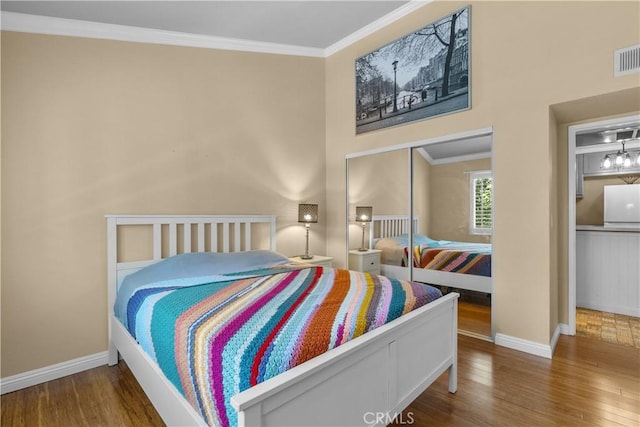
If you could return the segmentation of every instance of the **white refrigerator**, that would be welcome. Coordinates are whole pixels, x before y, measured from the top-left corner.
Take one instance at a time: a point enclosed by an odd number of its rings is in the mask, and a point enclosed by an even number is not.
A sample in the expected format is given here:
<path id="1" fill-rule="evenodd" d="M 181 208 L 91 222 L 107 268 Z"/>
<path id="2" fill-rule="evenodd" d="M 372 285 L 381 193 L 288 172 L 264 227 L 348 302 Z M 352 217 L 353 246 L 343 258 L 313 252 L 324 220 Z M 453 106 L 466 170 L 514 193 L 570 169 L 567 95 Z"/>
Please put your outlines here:
<path id="1" fill-rule="evenodd" d="M 640 228 L 640 184 L 622 184 L 620 185 L 608 185 L 604 186 L 604 227 Z"/>

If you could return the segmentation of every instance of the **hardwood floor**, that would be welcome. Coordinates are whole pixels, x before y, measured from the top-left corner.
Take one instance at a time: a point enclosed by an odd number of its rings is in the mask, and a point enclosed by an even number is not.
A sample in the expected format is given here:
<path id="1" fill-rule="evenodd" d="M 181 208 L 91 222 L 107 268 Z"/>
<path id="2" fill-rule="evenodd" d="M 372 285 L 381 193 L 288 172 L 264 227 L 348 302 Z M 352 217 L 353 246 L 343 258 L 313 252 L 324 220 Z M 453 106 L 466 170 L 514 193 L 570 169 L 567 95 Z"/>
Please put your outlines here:
<path id="1" fill-rule="evenodd" d="M 164 424 L 124 362 L 113 367 L 103 366 L 1 396 L 0 404 L 1 412 L 0 426 L 49 426 L 53 427 L 92 426 L 163 426 Z"/>
<path id="2" fill-rule="evenodd" d="M 639 426 L 640 422 L 640 350 L 584 337 L 561 336 L 552 360 L 533 356 L 464 336 L 459 336 L 459 375 L 457 394 L 448 394 L 446 376 L 440 378 L 405 410 L 400 421 L 408 421 L 410 412 L 417 426 L 546 426 L 553 425 L 576 426 Z"/>
<path id="3" fill-rule="evenodd" d="M 482 339 L 492 340 L 491 300 L 491 295 L 479 292 L 459 289 L 446 286 L 434 285 L 445 294 L 452 292 L 457 292 L 460 296 L 458 303 L 458 330 L 463 334 Z"/>
<path id="4" fill-rule="evenodd" d="M 466 331 L 476 335 L 485 336 L 490 338 L 492 336 L 491 327 L 491 307 L 489 306 L 470 303 L 469 302 L 459 301 L 458 306 L 458 329 L 462 331 Z"/>
<path id="5" fill-rule="evenodd" d="M 459 367 L 458 390 L 456 394 L 448 394 L 446 373 L 415 400 L 397 420 L 396 425 L 435 426 L 543 426 L 555 425 L 576 426 L 640 426 L 640 350 L 583 337 L 561 336 L 552 361 L 495 345 L 481 340 L 459 335 Z M 1 396 L 1 426 L 163 426 L 162 422 L 124 363 L 114 367 L 102 367 Z"/>

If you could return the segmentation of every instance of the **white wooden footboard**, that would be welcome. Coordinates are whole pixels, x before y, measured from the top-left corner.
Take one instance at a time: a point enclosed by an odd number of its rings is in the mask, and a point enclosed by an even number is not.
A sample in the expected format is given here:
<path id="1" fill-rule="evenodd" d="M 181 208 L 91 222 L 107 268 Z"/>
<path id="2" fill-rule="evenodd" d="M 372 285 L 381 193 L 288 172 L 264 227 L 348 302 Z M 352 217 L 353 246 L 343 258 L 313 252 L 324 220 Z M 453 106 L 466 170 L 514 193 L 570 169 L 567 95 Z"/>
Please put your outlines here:
<path id="1" fill-rule="evenodd" d="M 449 369 L 449 391 L 453 393 L 457 388 L 457 294 L 451 293 L 432 303 L 396 320 L 233 397 L 230 402 L 239 413 L 239 426 L 327 426 L 386 425 L 443 373 Z"/>
<path id="2" fill-rule="evenodd" d="M 454 393 L 457 389 L 457 294 L 450 293 L 436 301 L 397 319 L 392 322 L 298 366 L 233 397 L 230 402 L 238 413 L 238 426 L 347 426 L 386 425 L 436 380 L 441 375 L 448 370 L 449 392 Z M 169 426 L 206 426 L 205 422 L 170 382 L 114 316 L 111 320 L 112 340 L 162 419 Z"/>

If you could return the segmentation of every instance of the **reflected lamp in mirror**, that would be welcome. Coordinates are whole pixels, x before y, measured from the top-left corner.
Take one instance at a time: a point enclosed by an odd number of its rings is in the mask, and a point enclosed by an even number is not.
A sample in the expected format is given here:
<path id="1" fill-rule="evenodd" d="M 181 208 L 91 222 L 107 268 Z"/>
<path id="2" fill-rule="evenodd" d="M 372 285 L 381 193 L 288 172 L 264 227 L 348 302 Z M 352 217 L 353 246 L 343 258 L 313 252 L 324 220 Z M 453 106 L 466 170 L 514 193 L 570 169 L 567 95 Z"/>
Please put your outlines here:
<path id="1" fill-rule="evenodd" d="M 299 204 L 298 209 L 298 223 L 305 223 L 306 236 L 305 253 L 299 258 L 304 259 L 312 259 L 313 255 L 309 255 L 309 236 L 310 224 L 318 222 L 318 204 Z"/>
<path id="2" fill-rule="evenodd" d="M 361 247 L 357 250 L 364 252 L 368 250 L 365 246 L 365 231 L 367 223 L 372 222 L 372 206 L 357 206 L 356 209 L 356 221 L 362 223 L 362 240 Z"/>

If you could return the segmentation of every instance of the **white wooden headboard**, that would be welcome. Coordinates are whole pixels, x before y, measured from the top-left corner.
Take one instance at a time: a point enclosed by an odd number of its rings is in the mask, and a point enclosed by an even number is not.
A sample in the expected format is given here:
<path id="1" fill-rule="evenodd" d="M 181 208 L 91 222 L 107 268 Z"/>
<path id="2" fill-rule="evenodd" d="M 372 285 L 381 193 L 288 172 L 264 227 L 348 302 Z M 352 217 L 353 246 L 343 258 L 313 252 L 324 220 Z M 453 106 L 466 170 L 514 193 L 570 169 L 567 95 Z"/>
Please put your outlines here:
<path id="1" fill-rule="evenodd" d="M 148 265 L 158 262 L 165 258 L 179 253 L 202 252 L 242 252 L 254 249 L 265 249 L 276 250 L 276 216 L 264 215 L 105 215 L 107 222 L 107 261 L 108 311 L 109 360 L 112 364 L 117 362 L 117 352 L 111 344 L 111 318 L 119 287 L 125 277 Z M 128 262 L 120 262 L 118 258 L 119 228 L 127 226 L 148 226 L 152 228 L 152 259 Z M 269 229 L 267 247 L 259 248 L 252 248 L 252 226 L 260 224 Z"/>
<path id="2" fill-rule="evenodd" d="M 238 252 L 252 250 L 252 226 L 258 224 L 269 224 L 268 247 L 262 249 L 276 250 L 276 227 L 275 216 L 263 215 L 105 215 L 107 222 L 107 249 L 108 293 L 109 310 L 113 306 L 118 288 L 124 277 L 146 266 L 159 261 L 168 256 L 176 255 L 181 247 L 181 253 L 198 252 Z M 118 262 L 118 227 L 133 225 L 152 227 L 153 232 L 152 243 L 153 259 L 129 262 Z M 168 244 L 167 253 L 163 257 L 163 242 Z"/>
<path id="3" fill-rule="evenodd" d="M 159 261 L 166 257 L 178 254 L 179 242 L 179 228 L 181 232 L 182 253 L 197 252 L 238 252 L 252 250 L 252 224 L 269 224 L 268 249 L 275 251 L 276 247 L 275 230 L 275 216 L 262 215 L 106 215 L 107 223 L 108 273 L 110 274 L 132 269 L 137 270 L 145 266 Z M 129 262 L 118 262 L 118 227 L 132 225 L 152 226 L 153 232 L 152 244 L 153 252 L 153 258 L 148 260 Z M 168 241 L 168 253 L 163 256 L 163 241 Z M 110 284 L 116 284 L 115 277 L 108 276 Z"/>
<path id="4" fill-rule="evenodd" d="M 391 237 L 409 233 L 409 215 L 373 215 L 372 220 L 369 243 L 369 248 L 374 248 L 374 240 L 380 238 Z M 417 233 L 419 221 L 417 217 L 413 217 L 413 234 Z"/>

